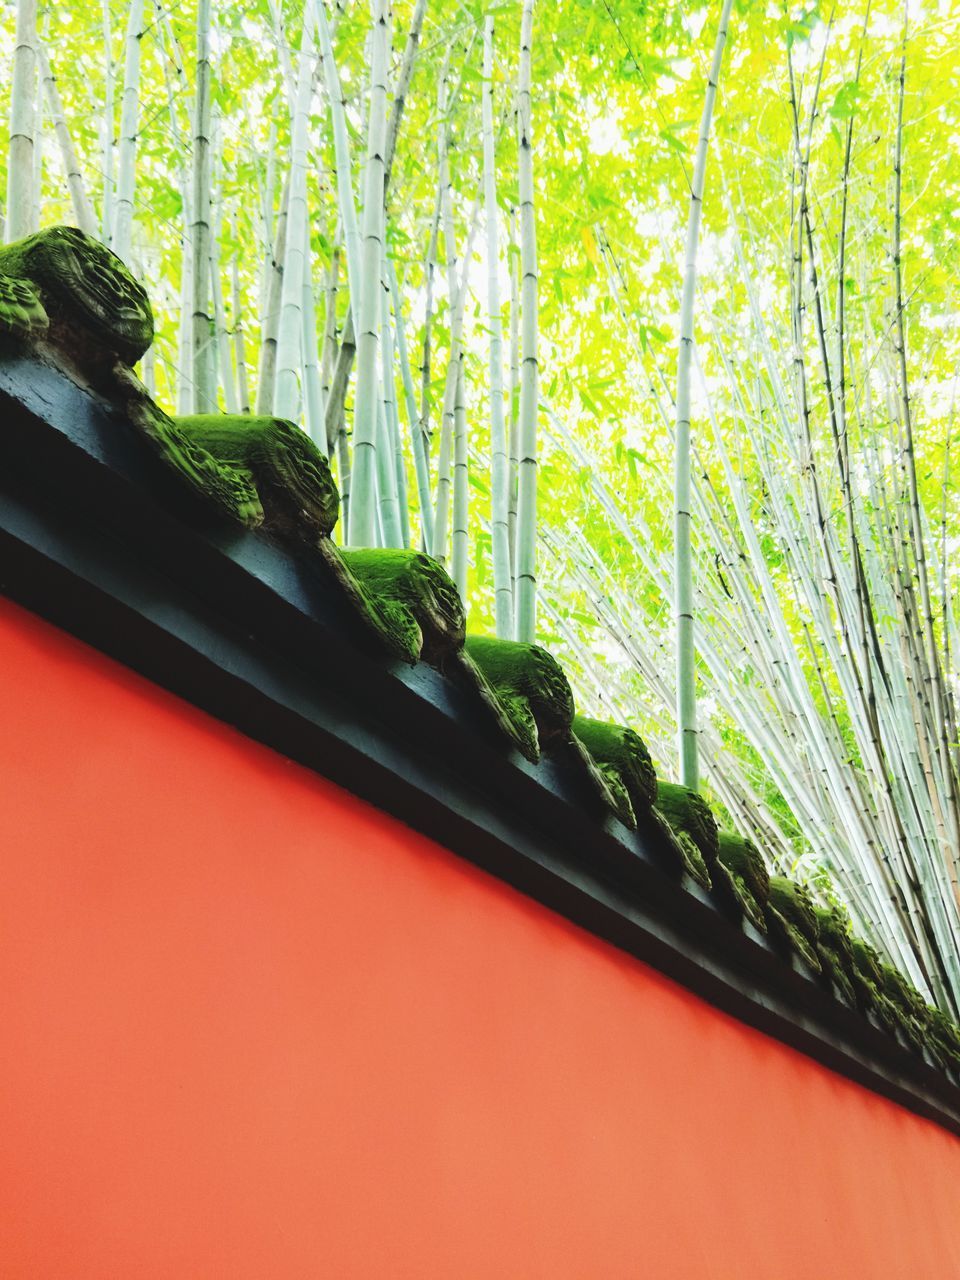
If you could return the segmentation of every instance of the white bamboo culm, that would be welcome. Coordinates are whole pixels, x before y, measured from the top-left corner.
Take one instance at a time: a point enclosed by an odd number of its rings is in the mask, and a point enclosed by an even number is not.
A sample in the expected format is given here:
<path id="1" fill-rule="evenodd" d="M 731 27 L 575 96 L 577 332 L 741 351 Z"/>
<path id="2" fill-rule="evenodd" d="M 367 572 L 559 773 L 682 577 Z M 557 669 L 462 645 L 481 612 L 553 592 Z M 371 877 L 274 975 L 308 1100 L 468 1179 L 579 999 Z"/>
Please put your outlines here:
<path id="1" fill-rule="evenodd" d="M 181 264 L 176 379 L 176 402 L 178 415 L 190 414 L 193 408 L 192 350 L 193 346 L 193 256 L 191 246 L 192 222 L 192 185 L 189 165 L 185 160 L 181 168 L 180 183 L 182 196 L 181 225 Z"/>
<path id="2" fill-rule="evenodd" d="M 44 151 L 45 138 L 44 133 L 44 109 L 43 86 L 39 76 L 36 83 L 35 126 L 33 169 L 31 181 L 31 192 L 32 204 L 31 225 L 35 229 L 40 227 L 41 220 L 43 175 L 45 158 Z"/>
<path id="3" fill-rule="evenodd" d="M 328 441 L 335 442 L 338 454 L 346 461 L 349 451 L 348 440 L 343 429 L 344 407 L 354 360 L 357 351 L 354 301 L 359 290 L 358 277 L 353 275 L 352 297 L 343 328 L 343 333 L 331 382 L 326 411 L 326 429 Z M 426 5 L 424 0 L 417 0 L 397 77 L 392 107 L 387 125 L 384 158 L 383 196 L 386 216 L 386 204 L 393 158 L 407 94 L 419 45 L 420 36 Z M 335 86 L 336 92 L 330 95 L 336 144 L 338 129 L 337 117 L 343 118 L 343 105 L 339 87 Z M 344 191 L 342 180 L 338 178 L 338 188 L 342 197 Z M 341 173 L 343 168 L 338 158 L 337 167 Z M 349 526 L 345 519 L 342 524 Z"/>
<path id="4" fill-rule="evenodd" d="M 320 366 L 320 356 L 316 320 L 316 297 L 312 261 L 310 229 L 308 224 L 305 228 L 303 258 L 302 291 L 302 325 L 301 330 L 304 397 L 304 425 L 318 448 L 325 452 L 327 448 L 325 421 L 326 396 L 323 390 Z"/>
<path id="5" fill-rule="evenodd" d="M 487 15 L 484 25 L 482 117 L 485 209 L 487 246 L 487 292 L 489 340 L 491 452 L 491 531 L 496 635 L 502 638 L 513 638 L 513 598 L 509 538 L 509 473 L 503 399 L 503 344 L 499 277 L 500 267 L 493 98 L 494 18 Z"/>
<path id="6" fill-rule="evenodd" d="M 387 274 L 393 306 L 397 355 L 399 359 L 406 414 L 409 428 L 416 481 L 421 528 L 421 541 L 424 550 L 430 555 L 433 541 L 433 512 L 430 486 L 429 461 L 416 400 L 412 371 L 410 366 L 402 310 L 402 302 L 395 270 L 391 257 L 387 256 Z"/>
<path id="7" fill-rule="evenodd" d="M 234 247 L 231 263 L 232 311 L 235 362 L 239 400 L 239 411 L 244 414 L 249 414 L 251 410 L 251 402 L 248 370 L 245 344 L 243 298 L 240 279 L 238 252 L 236 248 L 237 234 L 235 222 L 232 226 L 232 235 Z"/>
<path id="8" fill-rule="evenodd" d="M 273 269 L 273 252 L 274 193 L 276 166 L 276 123 L 273 119 L 269 122 L 264 182 L 260 184 L 258 171 L 258 233 L 260 252 L 260 268 L 257 313 L 262 318 L 266 311 L 269 287 Z"/>
<path id="9" fill-rule="evenodd" d="M 102 22 L 104 61 L 104 77 L 101 152 L 101 164 L 103 187 L 101 227 L 101 238 L 104 244 L 109 246 L 112 241 L 114 213 L 114 66 L 112 54 L 112 29 L 110 9 L 110 0 L 102 0 Z"/>
<path id="10" fill-rule="evenodd" d="M 334 362 L 326 406 L 325 437 L 335 444 L 337 455 L 337 476 L 340 493 L 340 527 L 344 539 L 348 540 L 351 523 L 352 458 L 346 431 L 343 427 L 343 405 L 347 395 L 347 383 L 356 350 L 356 336 L 353 332 L 353 307 L 360 278 L 360 232 L 358 228 L 356 200 L 353 196 L 353 167 L 347 129 L 347 111 L 333 50 L 333 40 L 323 0 L 314 0 L 317 26 L 320 38 L 320 55 L 332 122 L 337 199 L 343 238 L 343 251 L 347 261 L 347 282 L 351 295 L 337 358 Z"/>
<path id="11" fill-rule="evenodd" d="M 188 212 L 188 204 L 184 205 L 183 219 L 185 228 L 181 260 L 180 303 L 178 332 L 176 401 L 178 414 L 185 415 L 193 411 L 193 378 L 192 374 L 193 358 L 193 256 L 189 239 L 193 221 Z"/>
<path id="12" fill-rule="evenodd" d="M 469 550 L 469 487 L 466 382 L 464 372 L 464 356 L 461 350 L 456 367 L 454 417 L 453 494 L 451 537 L 451 561 L 450 574 L 466 606 L 467 600 L 467 581 Z"/>
<path id="13" fill-rule="evenodd" d="M 141 44 L 144 31 L 144 0 L 131 0 L 128 12 L 124 43 L 124 76 L 122 89 L 115 218 L 111 247 L 121 259 L 130 264 L 136 184 L 136 160 L 140 94 L 141 64 Z"/>
<path id="14" fill-rule="evenodd" d="M 37 0 L 18 0 L 12 74 L 6 203 L 5 238 L 9 242 L 19 239 L 35 230 L 33 189 L 36 118 L 36 79 Z"/>
<path id="15" fill-rule="evenodd" d="M 359 293 L 362 270 L 362 254 L 360 233 L 353 187 L 353 169 L 347 124 L 345 102 L 334 55 L 331 32 L 322 0 L 313 0 L 316 14 L 323 74 L 331 115 L 336 171 L 336 188 L 347 267 L 347 281 L 350 292 L 350 315 Z M 350 326 L 349 317 L 344 329 Z"/>
<path id="16" fill-rule="evenodd" d="M 177 359 L 174 371 L 177 413 L 188 414 L 192 408 L 191 350 L 192 346 L 192 260 L 190 250 L 192 218 L 191 208 L 190 143 L 181 125 L 177 108 L 177 93 L 171 80 L 170 67 L 172 63 L 183 89 L 184 77 L 178 45 L 162 0 L 154 0 L 163 38 L 162 59 L 169 124 L 177 159 L 177 181 L 181 197 L 181 264 L 177 340 Z M 105 210 L 108 187 L 105 180 Z"/>
<path id="17" fill-rule="evenodd" d="M 56 79 L 44 44 L 38 41 L 37 50 L 41 75 L 49 111 L 60 151 L 76 225 L 89 236 L 98 237 L 99 229 L 94 211 L 87 192 L 70 130 L 66 122 L 63 105 Z"/>
<path id="18" fill-rule="evenodd" d="M 209 274 L 205 265 L 209 261 L 211 193 L 211 123 L 212 75 L 210 59 L 212 0 L 198 0 L 196 30 L 196 78 L 194 116 L 191 252 L 193 262 L 192 283 L 192 359 L 193 411 L 197 413 L 216 411 L 216 382 L 214 366 L 214 347 L 210 308 Z"/>
<path id="19" fill-rule="evenodd" d="M 376 520 L 376 461 L 378 426 L 378 392 L 377 363 L 380 340 L 380 301 L 379 297 L 384 236 L 384 165 L 387 107 L 387 66 L 390 40 L 388 0 L 371 0 L 372 28 L 370 42 L 370 91 L 364 195 L 360 289 L 356 315 L 357 355 L 357 380 L 354 407 L 353 456 L 349 541 L 354 546 L 374 546 Z"/>
<path id="20" fill-rule="evenodd" d="M 395 329 L 391 322 L 390 306 L 395 280 L 385 246 L 381 298 L 382 311 L 381 318 L 382 352 L 381 371 L 384 405 L 387 420 L 389 449 L 394 470 L 399 510 L 401 545 L 405 547 L 410 545 L 409 500 L 405 458 L 402 446 L 396 390 L 395 367 L 396 349 L 394 343 Z"/>
<path id="21" fill-rule="evenodd" d="M 277 416 L 295 421 L 300 417 L 304 389 L 301 384 L 303 364 L 303 312 L 307 263 L 305 253 L 308 238 L 307 177 L 309 158 L 309 117 L 316 63 L 313 9 L 308 5 L 304 11 L 291 132 L 290 159 L 290 190 L 277 345 L 277 368 L 273 410 Z"/>
<path id="22" fill-rule="evenodd" d="M 213 134 L 214 171 L 211 216 L 211 228 L 209 262 L 209 273 L 216 347 L 216 358 L 219 371 L 219 384 L 223 392 L 223 401 L 226 412 L 233 415 L 239 412 L 239 400 L 232 357 L 230 335 L 227 329 L 220 259 L 220 245 L 223 217 L 222 182 L 220 173 L 221 163 L 221 145 L 219 115 L 214 119 Z"/>
<path id="23" fill-rule="evenodd" d="M 516 589 L 516 546 L 519 401 L 520 373 L 520 332 L 519 327 L 520 301 L 519 250 L 517 243 L 517 216 L 515 207 L 511 209 L 508 260 L 510 287 L 509 356 L 510 377 L 509 382 L 508 489 L 508 530 L 511 582 L 515 603 Z"/>
<path id="24" fill-rule="evenodd" d="M 383 545 L 393 547 L 407 546 L 409 539 L 409 528 L 405 520 L 406 494 L 405 473 L 401 479 L 402 460 L 396 414 L 396 401 L 392 343 L 389 319 L 389 302 L 387 289 L 381 284 L 378 300 L 381 309 L 380 326 L 381 339 L 380 352 L 380 403 L 378 408 L 377 485 Z"/>
<path id="25" fill-rule="evenodd" d="M 428 476 L 431 439 L 431 389 L 432 333 L 434 305 L 434 288 L 437 260 L 437 248 L 441 201 L 441 192 L 439 184 L 427 240 L 427 247 L 424 268 L 425 280 L 424 285 L 423 336 L 419 369 L 420 395 L 419 418 L 419 432 L 427 462 Z M 425 548 L 431 555 L 434 537 L 431 531 L 430 547 Z"/>
<path id="26" fill-rule="evenodd" d="M 321 389 L 325 406 L 330 392 L 331 382 L 338 352 L 337 327 L 337 297 L 342 251 L 342 222 L 338 219 L 332 249 L 325 277 L 324 290 L 324 317 L 322 355 L 320 369 Z M 336 444 L 336 438 L 327 437 L 323 446 L 329 458 L 332 454 Z"/>
<path id="27" fill-rule="evenodd" d="M 518 484 L 515 611 L 515 639 L 529 643 L 534 641 L 536 633 L 536 535 L 538 380 L 538 276 L 532 142 L 531 72 L 533 21 L 533 0 L 523 0 L 521 24 L 518 90 L 518 136 L 522 352 L 518 437 Z"/>
<path id="28" fill-rule="evenodd" d="M 276 220 L 276 230 L 272 240 L 272 252 L 266 267 L 266 300 L 261 309 L 261 336 L 256 403 L 256 414 L 273 414 L 276 382 L 277 350 L 287 238 L 287 226 L 292 174 L 288 168 L 282 191 L 280 205 Z"/>
<path id="29" fill-rule="evenodd" d="M 677 633 L 677 719 L 681 782 L 696 791 L 699 785 L 695 672 L 696 653 L 694 632 L 690 502 L 691 466 L 690 386 L 694 335 L 694 310 L 699 229 L 710 128 L 732 0 L 723 0 L 701 119 L 692 181 L 686 238 L 685 265 L 679 324 L 679 344 L 676 397 L 675 460 L 675 614 Z"/>
<path id="30" fill-rule="evenodd" d="M 437 459 L 434 516 L 434 544 L 432 553 L 442 564 L 446 564 L 451 492 L 454 488 L 452 468 L 456 466 L 457 390 L 463 346 L 464 317 L 467 300 L 474 238 L 479 225 L 479 216 L 482 209 L 482 189 L 472 211 L 463 257 L 462 269 L 458 280 L 454 269 L 452 273 L 452 314 L 449 324 L 449 356 L 446 371 L 441 415 L 440 442 Z M 466 467 L 457 469 L 457 476 L 462 484 L 466 482 Z M 454 502 L 459 501 L 454 490 Z"/>
<path id="31" fill-rule="evenodd" d="M 462 334 L 466 301 L 465 289 L 470 256 L 469 246 L 465 253 L 465 264 L 462 283 L 458 283 L 455 225 L 449 164 L 449 118 L 456 92 L 451 96 L 449 92 L 449 71 L 452 49 L 447 50 L 439 76 L 437 100 L 438 130 L 438 226 L 442 226 L 447 294 L 449 348 L 440 421 L 440 442 L 437 461 L 433 548 L 433 554 L 443 565 L 447 564 L 451 498 L 455 445 L 457 388 L 462 350 Z M 482 206 L 482 187 L 479 200 Z"/>
<path id="32" fill-rule="evenodd" d="M 428 250 L 426 314 L 424 355 L 426 360 L 429 355 L 432 315 L 432 291 L 436 262 L 439 230 L 443 232 L 450 344 L 440 423 L 440 444 L 437 467 L 432 553 L 442 564 L 446 564 L 450 498 L 454 387 L 452 377 L 459 363 L 459 337 L 456 308 L 456 271 L 455 239 L 448 160 L 448 81 L 452 48 L 447 48 L 439 75 L 437 97 L 438 134 L 437 143 L 438 190 L 436 212 Z M 423 385 L 424 425 L 429 405 L 427 381 Z M 427 428 L 425 424 L 422 430 L 425 437 Z"/>

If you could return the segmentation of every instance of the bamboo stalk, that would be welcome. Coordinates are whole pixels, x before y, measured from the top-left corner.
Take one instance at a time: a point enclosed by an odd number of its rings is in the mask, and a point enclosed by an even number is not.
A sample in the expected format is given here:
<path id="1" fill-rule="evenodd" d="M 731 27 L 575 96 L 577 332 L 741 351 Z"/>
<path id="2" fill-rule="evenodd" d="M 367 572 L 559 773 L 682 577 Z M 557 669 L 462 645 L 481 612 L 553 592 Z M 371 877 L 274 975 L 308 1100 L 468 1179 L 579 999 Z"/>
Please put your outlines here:
<path id="1" fill-rule="evenodd" d="M 450 506 L 453 484 L 452 468 L 455 464 L 457 385 L 463 348 L 463 331 L 474 237 L 477 231 L 482 200 L 482 191 L 478 196 L 471 216 L 460 277 L 456 278 L 454 256 L 453 277 L 453 302 L 449 339 L 449 357 L 446 371 L 441 419 L 440 446 L 437 459 L 433 554 L 442 564 L 446 564 Z M 461 482 L 466 476 L 465 468 L 460 471 Z"/>
<path id="2" fill-rule="evenodd" d="M 309 230 L 307 204 L 307 175 L 309 160 L 309 114 L 313 91 L 316 57 L 314 49 L 313 10 L 309 5 L 304 11 L 293 111 L 289 177 L 289 196 L 277 342 L 274 412 L 283 418 L 298 422 L 306 390 L 304 372 L 304 316 L 305 294 L 309 292 L 308 308 L 312 316 L 314 306 L 308 268 Z M 314 412 L 319 413 L 321 407 L 317 404 Z M 321 429 L 316 422 L 314 431 Z"/>
<path id="3" fill-rule="evenodd" d="M 694 338 L 694 312 L 700 220 L 711 122 L 732 0 L 724 0 L 720 15 L 699 129 L 698 142 L 692 179 L 686 238 L 684 282 L 680 309 L 676 401 L 675 554 L 677 652 L 677 716 L 681 782 L 695 792 L 699 785 L 696 696 L 696 660 L 691 542 L 690 489 L 691 430 L 690 415 L 690 377 Z"/>
<path id="4" fill-rule="evenodd" d="M 219 122 L 215 117 L 213 129 L 213 162 L 214 176 L 211 184 L 216 196 L 212 192 L 210 250 L 208 266 L 210 290 L 213 303 L 213 317 L 216 346 L 215 355 L 219 374 L 218 381 L 223 394 L 223 403 L 228 414 L 239 413 L 239 398 L 232 358 L 230 337 L 226 324 L 220 260 L 220 242 L 223 216 L 222 185 L 220 177 L 220 133 Z"/>
<path id="5" fill-rule="evenodd" d="M 273 252 L 267 275 L 266 308 L 261 310 L 261 340 L 257 384 L 256 413 L 269 415 L 274 412 L 279 324 L 282 302 L 284 266 L 286 255 L 288 215 L 291 191 L 291 171 L 287 171 L 276 221 L 276 232 L 273 238 Z"/>
<path id="6" fill-rule="evenodd" d="M 515 206 L 511 211 L 509 224 L 510 230 L 508 265 L 510 285 L 509 378 L 508 507 L 508 537 L 511 583 L 514 600 L 516 593 L 516 567 L 519 425 L 520 353 L 520 282 L 519 263 L 520 253 L 517 241 L 517 212 Z"/>
<path id="7" fill-rule="evenodd" d="M 381 521 L 385 545 L 405 547 L 409 545 L 409 521 L 406 474 L 401 446 L 396 401 L 394 370 L 394 356 L 389 309 L 389 284 L 384 278 L 379 294 L 381 309 L 381 349 L 380 372 L 381 400 L 380 412 L 381 432 L 378 441 L 378 489 L 380 497 Z"/>
<path id="8" fill-rule="evenodd" d="M 502 638 L 513 637 L 513 587 L 511 573 L 509 534 L 509 470 L 503 406 L 502 325 L 499 285 L 499 250 L 493 98 L 494 20 L 489 15 L 484 22 L 482 123 L 483 127 L 484 189 L 487 242 L 487 303 L 489 339 L 491 469 L 491 528 L 496 634 Z"/>
<path id="9" fill-rule="evenodd" d="M 466 384 L 464 373 L 464 357 L 461 351 L 456 370 L 454 407 L 454 449 L 452 483 L 453 495 L 451 537 L 451 576 L 457 587 L 463 600 L 467 602 L 467 575 L 469 555 L 469 464 Z"/>
<path id="10" fill-rule="evenodd" d="M 538 357 L 538 273 L 533 171 L 531 82 L 533 15 L 533 0 L 522 0 L 517 118 L 518 128 L 522 355 L 518 433 L 518 492 L 516 534 L 515 638 L 529 643 L 535 641 L 537 584 L 536 574 L 537 436 L 539 366 Z"/>
<path id="11" fill-rule="evenodd" d="M 62 100 L 45 45 L 38 40 L 37 52 L 41 77 L 55 134 L 59 145 L 66 180 L 77 226 L 88 235 L 96 238 L 99 233 L 98 223 L 88 196 L 71 134 L 65 118 Z"/>
<path id="12" fill-rule="evenodd" d="M 101 166 L 103 178 L 101 237 L 104 244 L 109 246 L 112 242 L 114 213 L 114 70 L 112 54 L 112 37 L 110 7 L 110 0 L 102 0 L 102 22 L 104 57 L 104 80 L 101 151 L 102 155 Z"/>
<path id="13" fill-rule="evenodd" d="M 369 104 L 364 194 L 360 289 L 356 310 L 357 351 L 357 384 L 354 411 L 353 448 L 353 476 L 348 541 L 353 546 L 372 546 L 375 538 L 378 414 L 377 360 L 380 343 L 380 314 L 379 293 L 381 265 L 384 246 L 384 162 L 386 138 L 387 63 L 390 40 L 387 0 L 371 0 L 370 100 Z"/>
<path id="14" fill-rule="evenodd" d="M 245 341 L 243 297 L 240 281 L 238 252 L 235 247 L 231 260 L 232 313 L 234 344 L 234 352 L 239 400 L 239 411 L 243 414 L 251 414 L 251 399 Z M 236 224 L 232 228 L 232 236 L 235 246 L 237 241 Z"/>
<path id="15" fill-rule="evenodd" d="M 216 411 L 216 382 L 214 368 L 213 326 L 211 322 L 209 276 L 207 269 L 211 232 L 211 109 L 212 79 L 210 51 L 212 0 L 198 0 L 196 27 L 196 88 L 195 92 L 192 187 L 192 222 L 190 238 L 192 261 L 192 367 L 193 411 L 199 413 Z"/>
<path id="16" fill-rule="evenodd" d="M 301 311 L 302 321 L 301 337 L 302 345 L 301 356 L 304 386 L 305 428 L 319 448 L 325 450 L 327 445 L 325 418 L 325 400 L 322 384 L 319 349 L 316 322 L 316 305 L 310 232 L 307 226 L 304 237 L 302 293 Z"/>
<path id="17" fill-rule="evenodd" d="M 136 181 L 136 159 L 139 115 L 141 44 L 144 32 L 144 0 L 131 0 L 125 34 L 124 76 L 121 103 L 121 115 L 118 154 L 118 177 L 116 193 L 115 216 L 111 247 L 115 253 L 130 265 Z"/>
<path id="18" fill-rule="evenodd" d="M 399 288 L 395 269 L 391 258 L 387 254 L 386 263 L 389 292 L 393 307 L 396 348 L 399 359 L 406 412 L 415 472 L 421 528 L 421 541 L 423 549 L 429 554 L 433 543 L 433 515 L 430 486 L 429 465 L 426 442 L 422 433 L 421 420 L 417 409 L 413 379 L 409 361 Z M 409 546 L 409 530 L 406 541 Z"/>
<path id="19" fill-rule="evenodd" d="M 31 176 L 31 199 L 32 203 L 31 224 L 34 228 L 39 228 L 41 221 L 41 214 L 43 195 L 43 176 L 45 159 L 44 100 L 42 77 L 38 77 L 36 82 L 35 129 L 33 156 L 33 168 Z"/>
<path id="20" fill-rule="evenodd" d="M 15 39 L 11 88 L 5 227 L 6 242 L 16 241 L 35 230 L 33 190 L 36 119 L 36 98 L 35 89 L 37 34 L 37 0 L 17 0 Z"/>

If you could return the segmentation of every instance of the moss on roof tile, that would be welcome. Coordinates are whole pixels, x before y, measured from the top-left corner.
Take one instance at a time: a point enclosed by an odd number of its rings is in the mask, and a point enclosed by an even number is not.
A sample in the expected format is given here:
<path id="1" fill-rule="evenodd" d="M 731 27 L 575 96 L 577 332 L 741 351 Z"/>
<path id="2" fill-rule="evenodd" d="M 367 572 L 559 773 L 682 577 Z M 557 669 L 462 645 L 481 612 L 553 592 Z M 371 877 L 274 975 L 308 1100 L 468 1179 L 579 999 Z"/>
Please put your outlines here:
<path id="1" fill-rule="evenodd" d="M 858 1004 L 852 976 L 854 961 L 847 921 L 836 907 L 826 908 L 815 904 L 814 909 L 818 926 L 817 951 L 824 974 L 831 981 L 845 1003 L 854 1008 Z"/>
<path id="2" fill-rule="evenodd" d="M 17 279 L 5 274 L 0 274 L 0 331 L 21 338 L 45 332 L 50 323 L 35 286 L 28 280 Z"/>
<path id="3" fill-rule="evenodd" d="M 465 617 L 462 603 L 455 585 L 438 561 L 421 552 L 404 549 L 367 549 L 343 548 L 340 553 L 343 561 L 368 594 L 393 603 L 397 608 L 406 609 L 422 633 L 422 658 L 435 666 L 441 666 L 448 655 L 462 647 L 465 639 Z"/>
<path id="4" fill-rule="evenodd" d="M 264 512 L 264 530 L 287 540 L 313 545 L 318 538 L 329 534 L 336 525 L 339 512 L 339 494 L 326 458 L 306 433 L 289 421 L 271 416 L 202 414 L 172 418 L 193 443 L 211 455 L 221 467 L 229 467 L 249 477 L 259 496 Z"/>
<path id="5" fill-rule="evenodd" d="M 781 876 L 772 876 L 770 880 L 770 890 L 766 910 L 767 919 L 772 935 L 801 958 L 810 969 L 818 973 L 823 971 L 817 949 L 819 928 L 813 902 L 806 888 L 802 885 Z"/>
<path id="6" fill-rule="evenodd" d="M 769 896 L 769 875 L 761 853 L 752 841 L 730 831 L 720 831 L 718 837 L 718 853 L 715 883 L 721 892 L 733 898 L 735 905 L 754 926 L 763 933 L 767 930 L 765 906 Z"/>
<path id="7" fill-rule="evenodd" d="M 0 248 L 0 273 L 35 285 L 52 325 L 65 332 L 74 331 L 74 336 L 83 335 L 132 366 L 152 344 L 154 332 L 152 309 L 146 293 L 119 258 L 99 242 L 73 227 L 55 226 Z"/>
<path id="8" fill-rule="evenodd" d="M 874 948 L 860 937 L 852 936 L 850 941 L 854 964 L 851 975 L 859 1006 L 863 1012 L 870 1013 L 892 1034 L 897 1034 L 900 1019 L 898 1013 L 887 997 L 883 989 L 883 980 L 880 968 L 880 957 Z"/>
<path id="9" fill-rule="evenodd" d="M 685 869 L 705 888 L 712 887 L 712 870 L 717 860 L 718 846 L 718 827 L 707 802 L 698 794 L 685 787 L 657 779 L 656 808 L 671 826 L 681 851 Z"/>
<path id="10" fill-rule="evenodd" d="M 467 635 L 466 651 L 481 670 L 513 721 L 524 744 L 524 754 L 533 762 L 538 761 L 541 751 L 553 744 L 569 741 L 574 717 L 574 703 L 571 688 L 561 666 L 549 652 L 539 646 L 481 635 Z"/>
<path id="11" fill-rule="evenodd" d="M 573 732 L 596 762 L 615 798 L 618 816 L 629 826 L 636 826 L 639 819 L 649 812 L 656 795 L 656 774 L 648 751 L 641 737 L 629 727 L 604 722 L 577 714 L 573 723 Z"/>

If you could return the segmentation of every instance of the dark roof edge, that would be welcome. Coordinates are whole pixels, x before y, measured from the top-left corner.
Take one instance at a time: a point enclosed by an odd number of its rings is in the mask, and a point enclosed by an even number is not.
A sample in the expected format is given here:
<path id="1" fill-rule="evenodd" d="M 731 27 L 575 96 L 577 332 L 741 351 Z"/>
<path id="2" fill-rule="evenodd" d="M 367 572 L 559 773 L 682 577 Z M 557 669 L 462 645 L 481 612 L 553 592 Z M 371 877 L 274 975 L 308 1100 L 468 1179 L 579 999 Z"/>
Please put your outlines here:
<path id="1" fill-rule="evenodd" d="M 51 366 L 16 354 L 0 358 L 3 466 L 0 470 L 0 591 L 199 707 L 354 792 L 588 930 L 658 969 L 714 1005 L 874 1091 L 960 1135 L 960 1090 L 950 1077 L 836 998 L 822 980 L 784 957 L 747 923 L 738 927 L 694 881 L 672 876 L 656 830 L 630 831 L 610 815 L 599 816 L 579 770 L 559 753 L 532 764 L 504 747 L 467 693 L 428 666 L 386 662 L 367 647 L 350 610 L 295 557 L 254 533 L 225 525 L 173 481 L 114 410 Z"/>

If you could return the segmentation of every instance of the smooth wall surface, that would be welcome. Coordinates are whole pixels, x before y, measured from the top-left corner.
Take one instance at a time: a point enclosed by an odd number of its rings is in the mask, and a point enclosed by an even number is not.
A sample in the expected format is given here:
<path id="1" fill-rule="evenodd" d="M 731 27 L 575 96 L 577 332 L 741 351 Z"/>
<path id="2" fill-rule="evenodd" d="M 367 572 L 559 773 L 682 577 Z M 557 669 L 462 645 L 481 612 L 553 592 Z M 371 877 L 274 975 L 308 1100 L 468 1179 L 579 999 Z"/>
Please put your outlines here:
<path id="1" fill-rule="evenodd" d="M 0 1275 L 6 1277 L 437 1278 L 775 1280 L 960 1278 L 960 1140 L 743 1026 L 336 787 L 248 740 L 6 602 L 0 608 L 0 816 Z"/>

